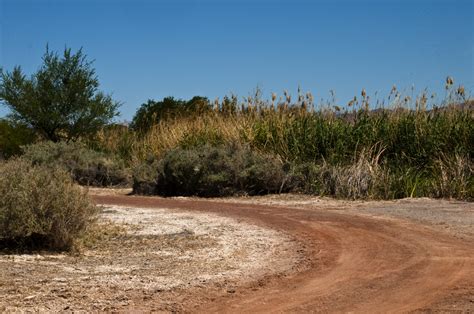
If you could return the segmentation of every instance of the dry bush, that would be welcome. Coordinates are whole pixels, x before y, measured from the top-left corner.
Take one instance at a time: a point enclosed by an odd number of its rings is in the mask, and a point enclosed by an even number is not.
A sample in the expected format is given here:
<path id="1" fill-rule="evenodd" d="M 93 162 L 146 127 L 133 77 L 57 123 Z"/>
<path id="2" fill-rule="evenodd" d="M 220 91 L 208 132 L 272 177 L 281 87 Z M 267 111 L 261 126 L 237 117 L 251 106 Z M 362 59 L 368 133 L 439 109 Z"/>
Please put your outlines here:
<path id="1" fill-rule="evenodd" d="M 61 250 L 73 249 L 75 241 L 94 220 L 97 210 L 96 206 L 92 204 L 84 191 L 73 183 L 68 173 L 61 169 L 34 165 L 30 162 L 20 158 L 11 160 L 0 165 L 0 222 L 0 245 L 15 249 L 27 248 Z"/>
<path id="2" fill-rule="evenodd" d="M 60 142 L 56 143 L 48 141 L 45 141 L 23 147 L 24 153 L 22 157 L 34 164 L 49 166 L 49 165 L 60 166 L 71 174 L 72 178 L 78 183 L 82 185 L 99 186 L 99 187 L 108 186 L 126 186 L 130 184 L 131 180 L 131 173 L 123 161 L 113 156 L 106 155 L 106 154 L 89 149 L 84 144 L 77 142 Z"/>
<path id="3" fill-rule="evenodd" d="M 353 199 L 380 198 L 386 198 L 386 190 L 389 186 L 388 182 L 389 180 L 388 173 L 385 168 L 381 166 L 380 161 L 384 149 L 377 145 L 368 150 L 363 149 L 357 158 L 355 158 L 352 164 L 345 166 L 332 166 L 326 163 L 320 168 L 321 194 L 332 195 L 339 197 Z"/>
<path id="4" fill-rule="evenodd" d="M 151 157 L 143 162 L 135 166 L 133 170 L 133 190 L 134 194 L 147 195 L 151 195 L 158 194 L 157 187 L 158 174 L 158 170 L 160 166 L 160 161 L 153 157 Z"/>
<path id="5" fill-rule="evenodd" d="M 473 200 L 474 196 L 474 163 L 470 157 L 455 154 L 454 157 L 449 157 L 444 155 L 436 161 L 434 167 L 435 179 L 433 183 L 434 187 L 433 189 L 436 197 L 443 197 Z"/>

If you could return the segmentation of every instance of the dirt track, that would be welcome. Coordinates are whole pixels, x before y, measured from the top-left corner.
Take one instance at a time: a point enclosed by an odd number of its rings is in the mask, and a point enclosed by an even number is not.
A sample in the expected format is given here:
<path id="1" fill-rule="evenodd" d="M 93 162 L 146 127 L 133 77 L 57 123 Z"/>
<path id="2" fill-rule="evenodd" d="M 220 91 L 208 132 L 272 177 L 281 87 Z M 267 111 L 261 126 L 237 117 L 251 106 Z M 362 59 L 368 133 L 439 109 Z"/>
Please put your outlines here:
<path id="1" fill-rule="evenodd" d="M 204 211 L 244 220 L 285 232 L 303 243 L 303 253 L 306 258 L 304 270 L 294 275 L 274 278 L 269 277 L 249 285 L 240 286 L 232 294 L 218 295 L 202 291 L 190 296 L 201 302 L 184 304 L 189 311 L 214 312 L 375 312 L 445 311 L 474 312 L 474 247 L 471 236 L 457 237 L 411 220 L 364 215 L 334 207 L 315 209 L 296 208 L 287 206 L 263 205 L 200 200 L 133 197 L 118 195 L 95 195 L 94 199 L 99 203 L 147 207 L 176 208 L 194 211 Z"/>

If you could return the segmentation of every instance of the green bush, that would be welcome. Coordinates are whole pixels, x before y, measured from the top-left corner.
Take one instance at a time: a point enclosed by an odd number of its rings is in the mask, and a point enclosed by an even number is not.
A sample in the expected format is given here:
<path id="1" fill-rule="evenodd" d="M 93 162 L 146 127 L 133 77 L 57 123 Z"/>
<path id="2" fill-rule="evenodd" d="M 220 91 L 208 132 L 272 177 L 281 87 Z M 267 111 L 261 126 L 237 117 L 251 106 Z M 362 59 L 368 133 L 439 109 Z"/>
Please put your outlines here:
<path id="1" fill-rule="evenodd" d="M 90 149 L 78 142 L 60 142 L 56 143 L 50 142 L 42 142 L 35 144 L 23 147 L 24 153 L 23 157 L 34 164 L 45 165 L 57 165 L 62 167 L 69 172 L 74 180 L 81 185 L 100 186 L 126 186 L 130 184 L 131 178 L 130 172 L 123 161 L 99 152 Z"/>
<path id="2" fill-rule="evenodd" d="M 15 158 L 7 162 L 0 164 L 0 219 L 0 245 L 18 248 L 32 247 L 38 249 L 67 250 L 73 248 L 75 241 L 94 219 L 97 209 L 90 201 L 84 191 L 73 183 L 68 173 L 62 169 L 35 165 L 24 159 Z"/>
<path id="3" fill-rule="evenodd" d="M 320 195 L 322 190 L 320 177 L 321 173 L 321 166 L 314 163 L 308 162 L 302 162 L 298 163 L 292 163 L 288 172 L 287 179 L 285 183 L 286 189 L 292 192 Z"/>
<path id="4" fill-rule="evenodd" d="M 152 195 L 157 194 L 157 187 L 158 171 L 160 164 L 158 160 L 153 157 L 149 157 L 146 161 L 140 164 L 133 169 L 133 191 L 135 194 L 148 195 Z"/>
<path id="5" fill-rule="evenodd" d="M 167 196 L 184 195 L 189 196 L 193 195 L 206 197 L 242 194 L 254 195 L 279 192 L 283 187 L 286 178 L 281 161 L 271 155 L 257 153 L 249 148 L 236 145 L 213 147 L 207 145 L 188 149 L 179 148 L 169 151 L 159 162 L 152 166 L 154 175 L 145 178 L 141 171 L 142 179 L 136 177 L 134 188 L 134 193 L 144 193 L 139 188 L 147 183 L 156 185 L 149 190 L 156 194 Z M 149 174 L 151 164 L 143 166 L 139 170 Z"/>
<path id="6" fill-rule="evenodd" d="M 0 160 L 8 158 L 15 155 L 19 155 L 21 152 L 21 146 L 33 143 L 35 141 L 36 137 L 34 130 L 21 123 L 17 123 L 8 119 L 0 119 Z"/>

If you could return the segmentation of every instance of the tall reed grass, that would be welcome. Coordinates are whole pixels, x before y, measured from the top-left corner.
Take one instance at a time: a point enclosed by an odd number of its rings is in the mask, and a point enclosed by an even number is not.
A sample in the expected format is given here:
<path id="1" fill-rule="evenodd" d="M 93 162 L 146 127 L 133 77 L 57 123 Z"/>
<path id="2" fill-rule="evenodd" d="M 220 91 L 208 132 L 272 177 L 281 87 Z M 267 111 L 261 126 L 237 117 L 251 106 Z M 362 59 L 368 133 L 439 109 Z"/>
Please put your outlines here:
<path id="1" fill-rule="evenodd" d="M 304 94 L 299 91 L 295 102 L 291 102 L 291 96 L 286 92 L 278 101 L 276 95 L 272 94 L 271 100 L 262 100 L 258 92 L 240 103 L 235 96 L 227 97 L 221 102 L 215 101 L 213 110 L 199 114 L 160 120 L 145 135 L 123 128 L 104 131 L 100 134 L 97 145 L 112 153 L 119 154 L 133 166 L 151 157 L 159 158 L 170 150 L 177 148 L 191 148 L 207 145 L 216 146 L 235 143 L 249 146 L 258 151 L 275 155 L 291 167 L 308 163 L 316 165 L 320 171 L 317 177 L 319 190 L 312 192 L 330 194 L 353 198 L 367 197 L 388 198 L 423 196 L 473 198 L 474 112 L 474 101 L 469 99 L 461 86 L 454 89 L 452 81 L 447 80 L 446 99 L 438 106 L 430 103 L 426 92 L 415 99 L 404 97 L 394 87 L 388 99 L 388 107 L 381 102 L 373 108 L 364 89 L 360 99 L 355 98 L 344 107 L 337 105 L 332 101 L 320 104 L 317 110 L 310 93 Z M 321 171 L 337 172 L 337 178 L 323 183 L 328 186 L 333 182 L 337 182 L 338 187 L 333 189 L 322 187 Z M 358 191 L 342 188 L 345 183 L 354 186 L 359 186 Z M 361 181 L 357 179 L 357 171 L 365 173 L 366 178 Z"/>

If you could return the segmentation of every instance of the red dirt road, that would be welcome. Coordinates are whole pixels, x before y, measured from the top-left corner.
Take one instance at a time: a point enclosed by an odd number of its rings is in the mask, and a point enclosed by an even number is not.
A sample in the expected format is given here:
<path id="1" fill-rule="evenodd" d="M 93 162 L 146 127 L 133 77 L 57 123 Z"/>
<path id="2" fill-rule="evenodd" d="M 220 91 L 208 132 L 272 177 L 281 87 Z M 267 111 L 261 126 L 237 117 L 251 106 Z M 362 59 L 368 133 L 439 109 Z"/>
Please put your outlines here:
<path id="1" fill-rule="evenodd" d="M 457 238 L 417 223 L 404 220 L 370 217 L 332 208 L 310 209 L 299 209 L 274 206 L 183 199 L 170 199 L 116 195 L 94 195 L 96 203 L 150 207 L 169 208 L 208 212 L 244 220 L 285 232 L 302 243 L 306 265 L 301 272 L 287 276 L 262 280 L 252 285 L 237 287 L 236 292 L 208 298 L 200 296 L 204 303 L 188 307 L 188 311 L 210 312 L 384 312 L 438 311 L 443 312 L 474 312 L 474 245 L 467 239 Z"/>

